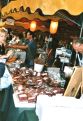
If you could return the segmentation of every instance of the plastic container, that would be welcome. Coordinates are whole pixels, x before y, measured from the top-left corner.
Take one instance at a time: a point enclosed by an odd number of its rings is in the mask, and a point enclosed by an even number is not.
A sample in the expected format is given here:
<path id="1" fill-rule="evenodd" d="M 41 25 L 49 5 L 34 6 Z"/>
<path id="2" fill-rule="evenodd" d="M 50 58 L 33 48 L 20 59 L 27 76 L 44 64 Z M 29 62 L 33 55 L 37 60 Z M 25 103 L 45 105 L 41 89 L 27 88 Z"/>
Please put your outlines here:
<path id="1" fill-rule="evenodd" d="M 43 69 L 44 65 L 40 64 L 34 63 L 34 71 L 39 72 L 41 72 Z"/>

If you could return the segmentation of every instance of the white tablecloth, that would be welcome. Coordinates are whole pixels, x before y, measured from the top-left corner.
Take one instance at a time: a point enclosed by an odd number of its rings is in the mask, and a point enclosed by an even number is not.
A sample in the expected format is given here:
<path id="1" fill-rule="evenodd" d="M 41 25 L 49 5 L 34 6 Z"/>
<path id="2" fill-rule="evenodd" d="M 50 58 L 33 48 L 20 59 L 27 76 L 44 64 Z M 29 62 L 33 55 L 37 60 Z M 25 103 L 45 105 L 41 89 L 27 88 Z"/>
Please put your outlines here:
<path id="1" fill-rule="evenodd" d="M 77 99 L 73 97 L 69 97 L 59 96 L 61 95 L 57 96 L 49 97 L 45 95 L 40 95 L 39 97 L 38 95 L 36 106 L 36 113 L 39 119 L 39 121 L 83 121 L 83 115 L 82 117 L 83 111 L 83 99 Z"/>

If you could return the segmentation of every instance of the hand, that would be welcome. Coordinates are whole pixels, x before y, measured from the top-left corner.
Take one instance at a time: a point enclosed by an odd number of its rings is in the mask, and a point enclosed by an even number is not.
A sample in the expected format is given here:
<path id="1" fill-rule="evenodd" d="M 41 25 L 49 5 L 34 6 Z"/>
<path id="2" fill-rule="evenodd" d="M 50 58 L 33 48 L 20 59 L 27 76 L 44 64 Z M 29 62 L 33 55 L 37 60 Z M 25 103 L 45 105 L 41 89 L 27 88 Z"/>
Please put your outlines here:
<path id="1" fill-rule="evenodd" d="M 7 55 L 8 57 L 12 55 L 13 54 L 13 50 L 9 50 L 7 53 Z"/>

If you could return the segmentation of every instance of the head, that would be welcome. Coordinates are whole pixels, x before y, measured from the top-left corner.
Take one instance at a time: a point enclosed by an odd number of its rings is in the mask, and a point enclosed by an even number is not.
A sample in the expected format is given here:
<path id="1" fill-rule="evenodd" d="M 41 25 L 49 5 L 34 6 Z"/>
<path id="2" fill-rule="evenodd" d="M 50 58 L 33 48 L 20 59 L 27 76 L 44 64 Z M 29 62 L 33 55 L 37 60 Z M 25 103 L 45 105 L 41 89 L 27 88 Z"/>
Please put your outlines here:
<path id="1" fill-rule="evenodd" d="M 30 31 L 29 30 L 26 34 L 26 38 L 29 40 L 32 40 L 33 36 L 33 33 Z"/>
<path id="2" fill-rule="evenodd" d="M 45 36 L 45 42 L 48 42 L 48 38 L 49 37 Z"/>
<path id="3" fill-rule="evenodd" d="M 0 42 L 5 42 L 5 41 L 7 37 L 8 33 L 7 28 L 6 30 L 3 26 L 1 29 L 0 27 Z"/>

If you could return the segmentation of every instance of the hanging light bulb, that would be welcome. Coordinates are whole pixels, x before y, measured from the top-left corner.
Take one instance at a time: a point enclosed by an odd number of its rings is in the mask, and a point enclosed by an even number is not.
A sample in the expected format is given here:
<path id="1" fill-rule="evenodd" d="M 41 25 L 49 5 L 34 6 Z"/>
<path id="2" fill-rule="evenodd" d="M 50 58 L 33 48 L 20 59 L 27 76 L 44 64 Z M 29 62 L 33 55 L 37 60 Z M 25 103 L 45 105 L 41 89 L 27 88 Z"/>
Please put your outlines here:
<path id="1" fill-rule="evenodd" d="M 57 22 L 53 21 L 51 21 L 50 26 L 50 33 L 53 34 L 57 32 L 58 26 L 58 20 Z"/>
<path id="2" fill-rule="evenodd" d="M 37 27 L 36 21 L 32 21 L 30 24 L 30 31 L 34 32 L 36 29 L 36 25 Z"/>

